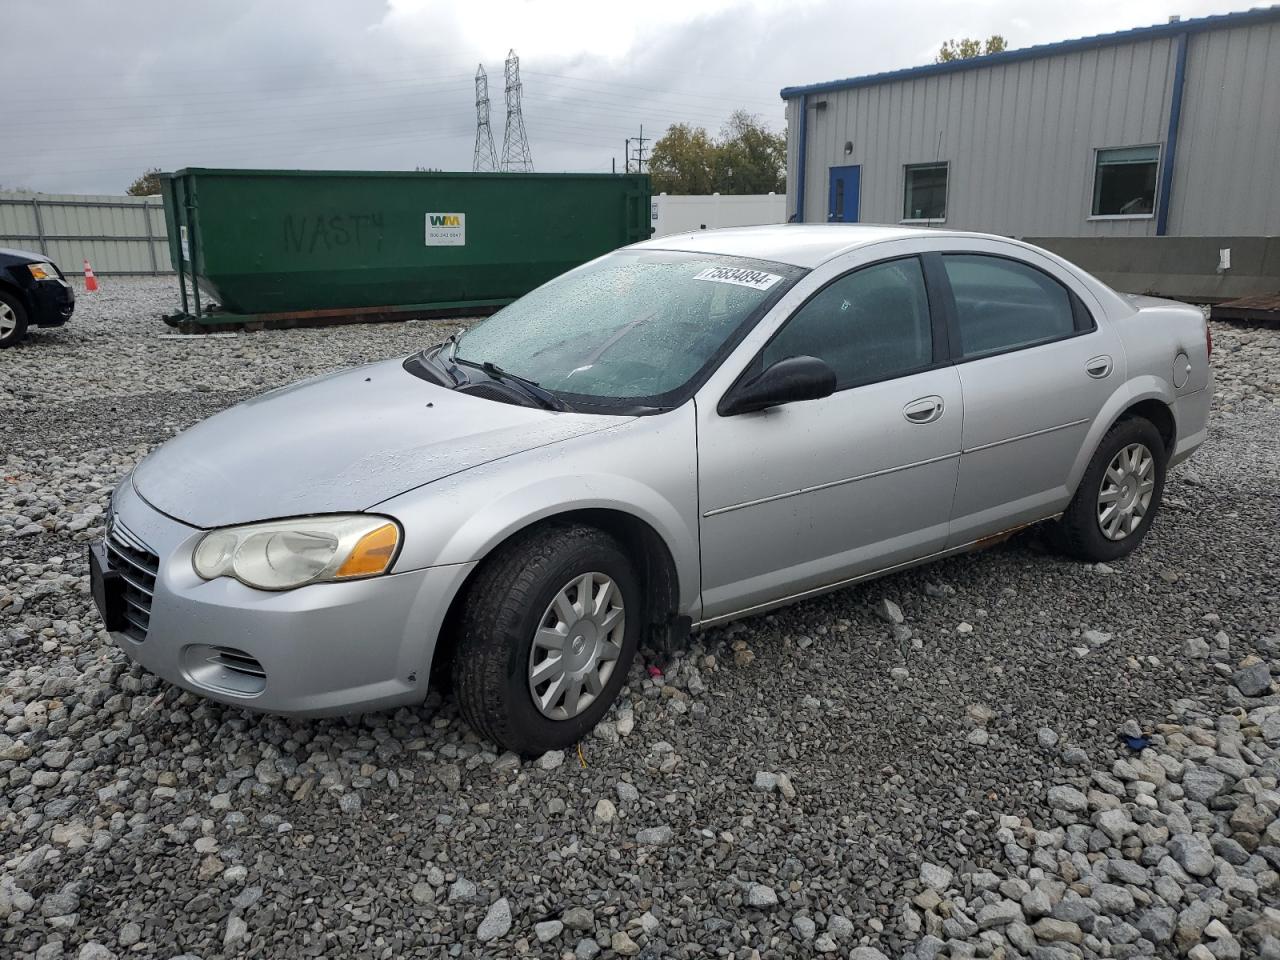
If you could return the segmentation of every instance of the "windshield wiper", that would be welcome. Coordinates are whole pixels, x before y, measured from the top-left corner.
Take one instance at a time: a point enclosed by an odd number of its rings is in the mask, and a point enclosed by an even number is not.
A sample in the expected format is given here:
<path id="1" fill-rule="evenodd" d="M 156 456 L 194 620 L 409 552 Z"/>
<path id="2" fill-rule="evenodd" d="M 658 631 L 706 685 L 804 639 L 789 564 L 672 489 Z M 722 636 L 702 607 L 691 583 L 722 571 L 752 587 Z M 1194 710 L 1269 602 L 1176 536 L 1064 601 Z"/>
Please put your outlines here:
<path id="1" fill-rule="evenodd" d="M 566 411 L 571 408 L 565 402 L 539 386 L 537 382 L 506 371 L 490 361 L 478 362 L 455 356 L 451 358 L 453 363 L 481 370 L 495 380 L 503 381 L 514 385 L 545 408 L 558 411 Z"/>

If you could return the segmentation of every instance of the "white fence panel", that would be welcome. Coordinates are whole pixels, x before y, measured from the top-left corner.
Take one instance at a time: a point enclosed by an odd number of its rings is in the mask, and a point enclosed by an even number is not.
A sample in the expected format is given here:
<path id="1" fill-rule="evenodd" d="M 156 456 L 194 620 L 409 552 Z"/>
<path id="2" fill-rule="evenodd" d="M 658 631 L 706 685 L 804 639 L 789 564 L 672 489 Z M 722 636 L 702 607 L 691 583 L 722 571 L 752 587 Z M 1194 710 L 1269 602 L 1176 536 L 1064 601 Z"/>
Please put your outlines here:
<path id="1" fill-rule="evenodd" d="M 682 232 L 723 227 L 781 223 L 787 220 L 785 194 L 747 195 L 669 195 L 664 193 L 652 197 L 651 218 L 652 236 L 659 237 Z"/>
<path id="2" fill-rule="evenodd" d="M 84 260 L 88 258 L 96 274 L 154 275 L 172 272 L 168 249 L 162 199 L 158 197 L 38 194 L 26 192 L 0 192 L 0 246 L 30 250 L 50 258 L 67 274 L 82 274 Z"/>

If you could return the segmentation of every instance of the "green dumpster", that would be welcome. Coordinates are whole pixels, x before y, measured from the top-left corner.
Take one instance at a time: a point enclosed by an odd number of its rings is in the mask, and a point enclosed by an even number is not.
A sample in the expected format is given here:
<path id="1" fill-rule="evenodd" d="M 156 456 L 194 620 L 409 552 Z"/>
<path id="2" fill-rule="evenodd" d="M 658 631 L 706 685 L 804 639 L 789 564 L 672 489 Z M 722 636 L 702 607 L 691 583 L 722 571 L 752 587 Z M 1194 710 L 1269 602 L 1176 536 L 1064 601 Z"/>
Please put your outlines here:
<path id="1" fill-rule="evenodd" d="M 163 175 L 165 212 L 172 259 L 178 267 L 183 302 L 178 321 L 213 324 L 280 319 L 304 321 L 492 307 L 511 301 L 553 277 L 592 258 L 649 236 L 650 185 L 646 175 L 236 170 L 189 168 Z M 187 278 L 193 279 L 191 302 L 187 297 Z M 208 297 L 221 308 L 208 310 Z"/>

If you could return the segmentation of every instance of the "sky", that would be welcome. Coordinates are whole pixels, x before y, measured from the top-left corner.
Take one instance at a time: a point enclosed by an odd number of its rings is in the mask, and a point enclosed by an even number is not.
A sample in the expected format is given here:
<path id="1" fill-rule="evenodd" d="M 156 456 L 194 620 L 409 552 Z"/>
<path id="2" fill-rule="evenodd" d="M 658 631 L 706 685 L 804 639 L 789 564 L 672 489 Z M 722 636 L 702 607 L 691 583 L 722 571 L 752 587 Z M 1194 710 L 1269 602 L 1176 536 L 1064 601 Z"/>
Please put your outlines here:
<path id="1" fill-rule="evenodd" d="M 947 38 L 1001 34 L 1013 48 L 1217 13 L 1245 9 L 1249 0 L 1133 0 L 920 2 L 873 3 L 857 0 L 475 0 L 451 3 L 428 0 L 53 0 L 37 15 L 6 16 L 0 44 L 0 84 L 5 104 L 0 130 L 0 188 L 118 195 L 145 169 L 192 166 L 335 169 L 471 169 L 475 135 L 474 77 L 478 62 L 488 71 L 494 140 L 501 154 L 505 120 L 503 65 L 509 49 L 519 54 L 526 128 L 535 170 L 605 172 L 622 163 L 625 137 L 658 137 L 671 123 L 686 122 L 717 132 L 732 111 L 742 107 L 779 131 L 784 129 L 781 87 L 929 63 Z"/>

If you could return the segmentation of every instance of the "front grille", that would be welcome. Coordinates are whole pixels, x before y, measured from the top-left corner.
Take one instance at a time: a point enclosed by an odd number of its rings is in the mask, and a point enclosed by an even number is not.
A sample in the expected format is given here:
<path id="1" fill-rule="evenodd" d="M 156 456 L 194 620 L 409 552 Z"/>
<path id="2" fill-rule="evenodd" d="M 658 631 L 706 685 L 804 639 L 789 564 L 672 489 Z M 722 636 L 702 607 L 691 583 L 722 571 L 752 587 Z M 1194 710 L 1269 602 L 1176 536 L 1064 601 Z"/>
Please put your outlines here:
<path id="1" fill-rule="evenodd" d="M 152 601 L 160 559 L 116 518 L 110 525 L 106 545 L 109 551 L 112 567 L 120 576 L 124 585 L 125 616 L 126 624 L 123 632 L 134 640 L 140 642 L 145 640 L 148 631 Z"/>

